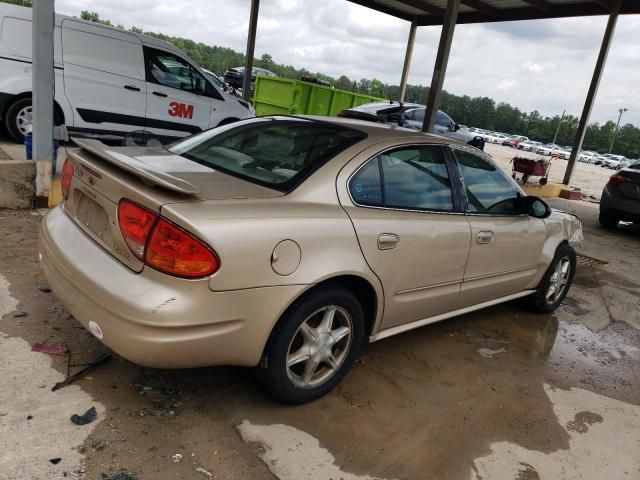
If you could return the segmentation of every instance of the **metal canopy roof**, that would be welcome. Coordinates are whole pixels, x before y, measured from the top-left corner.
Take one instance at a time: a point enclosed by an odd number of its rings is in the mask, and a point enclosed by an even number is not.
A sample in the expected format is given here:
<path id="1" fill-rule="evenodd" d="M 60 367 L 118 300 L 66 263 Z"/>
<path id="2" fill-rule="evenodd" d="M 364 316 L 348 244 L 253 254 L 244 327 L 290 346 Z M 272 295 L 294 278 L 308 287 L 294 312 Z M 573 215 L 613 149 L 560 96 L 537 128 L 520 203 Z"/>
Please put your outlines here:
<path id="1" fill-rule="evenodd" d="M 542 19 L 583 16 L 606 15 L 610 13 L 613 0 L 461 0 L 457 24 Z M 439 25 L 443 23 L 447 0 L 347 0 L 354 3 L 409 21 L 414 21 L 419 25 Z M 640 14 L 640 0 L 623 0 L 619 14 Z"/>

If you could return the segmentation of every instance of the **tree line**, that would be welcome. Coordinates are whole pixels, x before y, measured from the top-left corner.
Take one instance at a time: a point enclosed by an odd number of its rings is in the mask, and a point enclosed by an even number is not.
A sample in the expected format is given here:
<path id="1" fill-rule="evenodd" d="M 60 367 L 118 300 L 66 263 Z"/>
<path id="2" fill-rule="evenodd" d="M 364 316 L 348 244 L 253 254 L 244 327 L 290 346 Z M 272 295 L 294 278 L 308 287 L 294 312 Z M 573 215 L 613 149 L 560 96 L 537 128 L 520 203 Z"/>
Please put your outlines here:
<path id="1" fill-rule="evenodd" d="M 489 97 L 471 97 L 467 95 L 456 95 L 443 91 L 441 109 L 461 124 L 517 135 L 525 135 L 532 139 L 547 143 L 552 141 L 557 130 L 556 144 L 571 145 L 578 125 L 578 117 L 570 115 L 543 116 L 539 111 L 525 112 L 504 102 L 497 103 Z M 384 83 L 378 79 L 351 79 L 345 75 L 335 78 L 322 73 L 278 63 L 268 53 L 254 60 L 254 65 L 269 70 L 282 77 L 298 79 L 304 76 L 312 76 L 329 82 L 336 88 L 398 101 L 401 87 Z M 230 48 L 206 44 L 183 38 L 147 31 L 133 25 L 129 30 L 136 33 L 140 33 L 172 43 L 183 51 L 200 65 L 221 75 L 229 68 L 243 66 L 245 62 L 245 55 Z M 616 128 L 615 122 L 609 121 L 602 124 L 595 122 L 588 125 L 582 149 L 593 150 L 602 153 L 607 153 Z M 640 129 L 631 124 L 624 124 L 619 129 L 612 152 L 630 158 L 640 158 Z M 425 104 L 428 96 L 428 87 L 421 85 L 407 85 L 405 102 Z M 113 25 L 109 20 L 101 18 L 97 12 L 82 11 L 80 17 L 86 20 L 125 29 L 123 25 Z M 31 6 L 32 0 L 5 0 L 9 3 Z"/>

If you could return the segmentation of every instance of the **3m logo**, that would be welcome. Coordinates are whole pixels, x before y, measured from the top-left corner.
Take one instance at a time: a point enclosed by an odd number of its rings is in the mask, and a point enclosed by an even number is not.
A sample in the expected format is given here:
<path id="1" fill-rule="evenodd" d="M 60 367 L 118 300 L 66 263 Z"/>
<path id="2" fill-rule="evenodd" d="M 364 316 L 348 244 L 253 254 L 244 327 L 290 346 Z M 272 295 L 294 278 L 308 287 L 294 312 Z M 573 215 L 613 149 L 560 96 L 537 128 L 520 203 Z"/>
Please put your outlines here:
<path id="1" fill-rule="evenodd" d="M 169 115 L 176 117 L 180 117 L 185 118 L 192 119 L 194 109 L 194 105 L 187 105 L 183 103 L 176 102 L 174 101 L 169 104 L 170 109 L 168 111 Z"/>

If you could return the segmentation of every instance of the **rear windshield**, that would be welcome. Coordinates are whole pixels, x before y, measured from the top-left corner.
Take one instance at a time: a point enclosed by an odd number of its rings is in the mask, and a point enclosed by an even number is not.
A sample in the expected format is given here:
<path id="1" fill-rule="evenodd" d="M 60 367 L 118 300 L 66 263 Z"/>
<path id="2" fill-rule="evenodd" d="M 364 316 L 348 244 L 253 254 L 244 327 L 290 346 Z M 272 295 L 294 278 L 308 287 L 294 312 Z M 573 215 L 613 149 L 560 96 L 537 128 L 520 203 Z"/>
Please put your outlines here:
<path id="1" fill-rule="evenodd" d="M 196 162 L 246 180 L 285 192 L 293 190 L 312 173 L 333 157 L 366 137 L 365 132 L 312 120 L 289 118 L 260 118 L 241 122 L 225 127 L 212 129 L 169 146 L 170 151 Z"/>

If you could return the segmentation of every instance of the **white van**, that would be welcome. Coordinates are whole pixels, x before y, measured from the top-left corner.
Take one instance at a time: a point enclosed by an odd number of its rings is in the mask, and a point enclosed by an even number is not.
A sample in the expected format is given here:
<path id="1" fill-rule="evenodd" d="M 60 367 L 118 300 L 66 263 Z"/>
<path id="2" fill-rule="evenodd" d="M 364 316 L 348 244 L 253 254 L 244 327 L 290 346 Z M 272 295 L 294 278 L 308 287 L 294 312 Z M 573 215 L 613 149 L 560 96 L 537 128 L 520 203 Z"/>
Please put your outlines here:
<path id="1" fill-rule="evenodd" d="M 135 130 L 145 130 L 163 138 L 179 137 L 256 115 L 250 104 L 218 88 L 210 81 L 201 68 L 181 51 L 168 43 L 142 35 L 70 17 L 56 15 L 54 38 L 55 98 L 55 124 L 65 124 L 69 131 L 83 134 L 122 135 Z M 32 51 L 31 8 L 0 3 L 0 113 L 7 130 L 14 139 L 22 141 L 31 128 Z"/>

